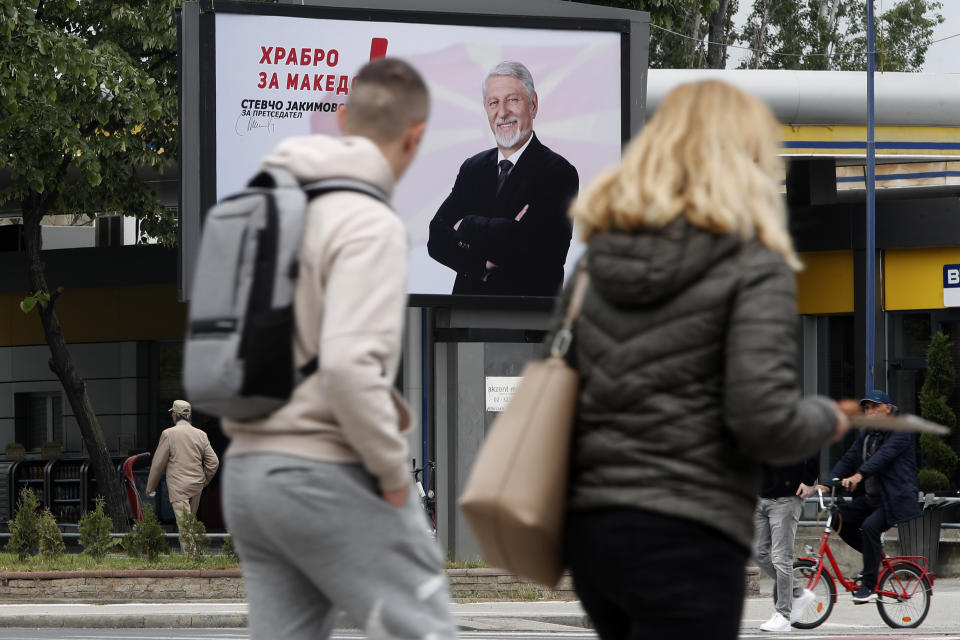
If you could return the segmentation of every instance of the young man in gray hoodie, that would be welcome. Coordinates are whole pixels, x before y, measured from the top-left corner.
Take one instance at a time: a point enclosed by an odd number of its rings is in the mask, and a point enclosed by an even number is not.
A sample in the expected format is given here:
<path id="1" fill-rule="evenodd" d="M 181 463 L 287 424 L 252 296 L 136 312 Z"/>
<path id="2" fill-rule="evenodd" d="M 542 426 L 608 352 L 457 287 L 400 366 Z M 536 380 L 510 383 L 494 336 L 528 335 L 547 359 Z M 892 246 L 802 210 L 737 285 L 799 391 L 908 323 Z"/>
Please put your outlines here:
<path id="1" fill-rule="evenodd" d="M 224 506 L 226 519 L 241 558 L 250 611 L 249 629 L 253 640 L 327 638 L 342 609 L 373 638 L 452 639 L 456 633 L 448 609 L 449 592 L 440 550 L 427 534 L 423 515 L 412 489 L 405 432 L 411 418 L 405 403 L 394 388 L 406 302 L 407 243 L 405 226 L 389 207 L 366 194 L 336 190 L 311 200 L 303 238 L 294 301 L 295 324 L 294 351 L 297 368 L 319 356 L 318 369 L 297 386 L 287 404 L 262 420 L 222 423 L 232 442 L 225 454 Z M 262 163 L 286 167 L 304 183 L 330 177 L 353 178 L 373 184 L 388 196 L 415 156 L 425 128 L 429 98 L 425 83 L 413 67 L 397 59 L 381 59 L 365 65 L 357 74 L 346 109 L 337 113 L 344 137 L 337 139 L 319 135 L 284 140 Z"/>

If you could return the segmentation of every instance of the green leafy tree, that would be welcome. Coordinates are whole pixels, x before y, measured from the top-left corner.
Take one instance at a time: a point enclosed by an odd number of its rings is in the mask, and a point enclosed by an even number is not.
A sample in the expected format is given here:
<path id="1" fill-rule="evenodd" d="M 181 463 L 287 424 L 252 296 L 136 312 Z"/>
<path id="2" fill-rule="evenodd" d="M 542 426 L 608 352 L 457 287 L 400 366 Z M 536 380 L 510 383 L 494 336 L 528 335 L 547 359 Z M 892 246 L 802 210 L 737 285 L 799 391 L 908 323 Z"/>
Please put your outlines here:
<path id="1" fill-rule="evenodd" d="M 957 419 L 948 399 L 953 395 L 956 384 L 956 374 L 952 358 L 952 341 L 945 333 L 937 331 L 931 338 L 926 354 L 927 367 L 924 381 L 919 396 L 921 415 L 925 418 L 951 428 L 955 427 Z M 918 473 L 918 481 L 921 490 L 927 491 L 946 490 L 958 464 L 958 454 L 939 436 L 923 433 L 920 437 L 920 448 L 928 465 Z"/>
<path id="2" fill-rule="evenodd" d="M 143 520 L 135 523 L 131 531 L 124 536 L 122 544 L 125 551 L 130 557 L 137 558 L 143 557 L 152 563 L 156 563 L 160 555 L 168 553 L 169 549 L 163 529 L 157 520 L 151 505 L 145 504 L 143 508 Z"/>
<path id="3" fill-rule="evenodd" d="M 95 509 L 84 513 L 78 524 L 79 536 L 79 543 L 84 549 L 83 553 L 87 554 L 99 561 L 105 557 L 113 547 L 117 545 L 120 541 L 110 536 L 113 529 L 112 521 L 104 512 L 104 502 L 102 498 L 98 497 L 95 502 Z"/>
<path id="4" fill-rule="evenodd" d="M 866 50 L 866 5 L 864 0 L 753 0 L 751 13 L 738 38 L 739 43 L 754 50 L 740 68 L 823 70 L 865 70 L 867 65 Z M 887 10 L 875 14 L 875 62 L 877 71 L 918 71 L 922 68 L 936 26 L 945 20 L 940 12 L 942 5 L 939 0 L 902 0 L 887 5 Z"/>
<path id="5" fill-rule="evenodd" d="M 48 508 L 44 508 L 39 519 L 39 550 L 44 559 L 49 560 L 55 559 L 63 555 L 65 550 L 62 533 L 53 515 Z"/>
<path id="6" fill-rule="evenodd" d="M 649 63 L 650 68 L 724 68 L 727 61 L 727 46 L 734 43 L 736 36 L 732 20 L 738 9 L 738 0 L 577 0 L 582 3 L 615 7 L 649 12 L 651 25 Z"/>
<path id="7" fill-rule="evenodd" d="M 0 204 L 17 203 L 21 212 L 30 296 L 20 306 L 27 313 L 36 308 L 50 352 L 49 366 L 60 381 L 77 421 L 113 523 L 120 529 L 128 530 L 125 499 L 96 415 L 68 351 L 56 312 L 57 300 L 64 290 L 48 285 L 41 259 L 41 222 L 49 214 L 121 214 L 138 216 L 142 234 L 171 245 L 175 240 L 175 219 L 160 205 L 142 173 L 162 171 L 177 159 L 176 31 L 173 12 L 181 0 L 147 0 L 139 3 L 66 0 L 0 0 L 0 145 L 0 171 L 10 178 L 0 189 Z"/>
<path id="8" fill-rule="evenodd" d="M 20 493 L 14 518 L 7 523 L 10 534 L 10 539 L 5 548 L 8 552 L 16 553 L 20 562 L 25 560 L 30 556 L 39 552 L 40 531 L 39 500 L 36 494 L 28 487 L 23 487 Z"/>

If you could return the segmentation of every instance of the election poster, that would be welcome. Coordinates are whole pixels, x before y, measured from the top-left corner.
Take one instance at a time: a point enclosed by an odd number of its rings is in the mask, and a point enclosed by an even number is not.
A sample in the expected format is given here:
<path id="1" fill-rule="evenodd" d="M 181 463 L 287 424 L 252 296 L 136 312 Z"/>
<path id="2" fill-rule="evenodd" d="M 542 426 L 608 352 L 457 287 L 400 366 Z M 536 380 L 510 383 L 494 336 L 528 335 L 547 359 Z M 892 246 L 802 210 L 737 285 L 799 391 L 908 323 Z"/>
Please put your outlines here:
<path id="1" fill-rule="evenodd" d="M 432 107 L 419 155 L 396 188 L 392 204 L 407 228 L 409 249 L 408 291 L 412 294 L 439 294 L 553 296 L 562 279 L 570 273 L 583 248 L 575 230 L 563 229 L 569 199 L 618 161 L 623 141 L 623 36 L 616 31 L 379 21 L 219 12 L 215 20 L 215 175 L 217 200 L 241 189 L 258 168 L 260 160 L 285 137 L 318 134 L 338 136 L 337 113 L 349 99 L 354 75 L 366 62 L 383 56 L 400 57 L 418 69 L 428 84 Z M 456 196 L 453 189 L 471 157 L 484 159 L 483 185 L 496 183 L 497 127 L 533 129 L 503 192 L 483 187 Z M 530 72 L 535 96 L 522 87 L 519 115 L 494 115 L 485 99 L 487 73 L 503 61 L 517 61 Z M 509 223 L 504 239 L 486 255 L 479 239 L 469 240 L 471 225 L 460 220 L 477 220 L 498 215 Z M 439 247 L 441 232 L 472 248 L 480 270 L 466 274 L 458 272 Z M 537 166 L 548 159 L 563 172 L 552 175 Z M 460 281 L 469 281 L 470 286 L 456 290 Z M 440 218 L 450 218 L 441 230 Z"/>

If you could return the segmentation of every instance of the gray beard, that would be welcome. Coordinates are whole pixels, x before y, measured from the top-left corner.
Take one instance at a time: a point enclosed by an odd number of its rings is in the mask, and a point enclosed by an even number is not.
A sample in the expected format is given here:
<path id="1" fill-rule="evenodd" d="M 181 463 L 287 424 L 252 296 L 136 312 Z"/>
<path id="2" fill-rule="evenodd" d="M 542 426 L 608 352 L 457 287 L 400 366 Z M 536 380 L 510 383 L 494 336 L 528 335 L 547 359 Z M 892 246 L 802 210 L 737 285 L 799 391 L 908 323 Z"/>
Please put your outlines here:
<path id="1" fill-rule="evenodd" d="M 511 137 L 506 137 L 499 133 L 495 133 L 495 139 L 498 145 L 499 146 L 505 148 L 511 148 L 517 144 L 521 140 L 528 136 L 533 130 L 528 130 L 524 131 L 522 130 L 518 129 Z"/>

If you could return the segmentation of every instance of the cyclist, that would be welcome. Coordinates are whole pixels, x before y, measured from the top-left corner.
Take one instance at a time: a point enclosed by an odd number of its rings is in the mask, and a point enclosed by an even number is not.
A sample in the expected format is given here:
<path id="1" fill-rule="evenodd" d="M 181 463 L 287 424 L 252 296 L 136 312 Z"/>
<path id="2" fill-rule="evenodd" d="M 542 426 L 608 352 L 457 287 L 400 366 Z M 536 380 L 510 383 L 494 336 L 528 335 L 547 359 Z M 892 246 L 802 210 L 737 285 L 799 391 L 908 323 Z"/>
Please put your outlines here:
<path id="1" fill-rule="evenodd" d="M 841 478 L 842 486 L 853 493 L 853 499 L 840 505 L 841 521 L 840 538 L 863 555 L 863 566 L 861 586 L 854 594 L 853 601 L 859 604 L 876 601 L 875 591 L 882 549 L 881 535 L 888 528 L 921 515 L 918 499 L 917 469 L 914 436 L 908 432 L 865 430 L 860 432 L 852 445 L 834 467 L 831 477 Z M 873 390 L 860 400 L 861 409 L 867 415 L 880 417 L 892 415 L 897 409 L 889 395 L 881 390 Z"/>

